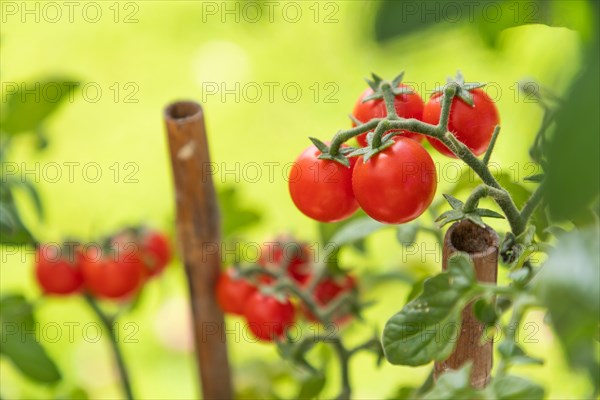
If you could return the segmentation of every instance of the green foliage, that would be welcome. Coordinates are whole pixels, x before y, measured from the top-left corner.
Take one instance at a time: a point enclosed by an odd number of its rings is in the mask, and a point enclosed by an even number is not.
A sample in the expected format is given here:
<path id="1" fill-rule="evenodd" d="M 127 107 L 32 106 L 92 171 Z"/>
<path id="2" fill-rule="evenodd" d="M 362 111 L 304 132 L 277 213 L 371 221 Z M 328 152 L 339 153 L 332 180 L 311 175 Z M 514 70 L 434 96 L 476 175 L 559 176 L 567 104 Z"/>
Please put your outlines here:
<path id="1" fill-rule="evenodd" d="M 422 294 L 410 302 L 387 322 L 384 329 L 382 342 L 386 359 L 393 364 L 408 365 L 414 366 L 423 365 L 434 360 L 442 360 L 448 357 L 454 349 L 456 343 L 451 339 L 458 336 L 460 329 L 461 315 L 462 309 L 470 297 L 469 293 L 475 283 L 475 275 L 472 263 L 466 254 L 458 253 L 451 257 L 448 263 L 448 270 L 425 281 Z"/>
<path id="2" fill-rule="evenodd" d="M 472 366 L 471 364 L 467 364 L 457 371 L 448 371 L 439 377 L 434 388 L 423 397 L 426 400 L 455 400 L 462 399 L 469 400 L 482 398 L 470 385 L 470 378 Z"/>
<path id="3" fill-rule="evenodd" d="M 542 271 L 538 274 L 535 290 L 548 309 L 551 322 L 565 351 L 569 363 L 574 367 L 587 369 L 598 392 L 600 388 L 600 370 L 597 350 L 598 326 L 598 317 L 600 313 L 600 248 L 597 227 L 585 230 L 571 232 L 560 237 L 556 247 L 551 251 Z"/>
<path id="4" fill-rule="evenodd" d="M 489 46 L 495 46 L 498 37 L 505 29 L 528 24 L 545 24 L 550 26 L 567 27 L 588 34 L 592 22 L 590 18 L 581 18 L 589 13 L 589 5 L 584 1 L 570 1 L 569 7 L 565 7 L 559 2 L 551 2 L 540 0 L 529 1 L 491 0 L 480 1 L 471 3 L 467 2 L 451 3 L 439 0 L 429 1 L 425 3 L 385 0 L 380 3 L 373 22 L 375 38 L 379 43 L 418 32 L 437 29 L 442 30 L 466 26 L 474 30 L 473 34 L 479 37 Z"/>
<path id="5" fill-rule="evenodd" d="M 57 367 L 41 345 L 36 339 L 35 324 L 32 307 L 22 295 L 6 295 L 0 298 L 0 313 L 2 345 L 0 349 L 0 353 L 12 361 L 19 370 L 30 378 L 41 383 L 56 383 L 61 379 L 61 375 Z"/>
<path id="6" fill-rule="evenodd" d="M 27 227 L 23 223 L 12 192 L 14 187 L 20 184 L 19 182 L 10 180 L 2 183 L 0 187 L 0 244 L 17 245 L 31 245 L 35 244 L 35 239 Z M 35 204 L 40 204 L 40 213 L 41 211 L 41 203 L 39 203 L 39 197 L 32 186 L 26 186 L 29 187 Z"/>
<path id="7" fill-rule="evenodd" d="M 456 371 L 448 371 L 441 375 L 432 390 L 425 394 L 423 400 L 456 400 L 460 399 L 469 400 L 485 400 L 489 399 L 502 400 L 541 400 L 544 396 L 544 389 L 539 385 L 524 378 L 510 375 L 504 375 L 495 377 L 485 389 L 480 390 L 472 388 L 470 384 L 470 378 L 472 365 L 468 362 L 460 369 Z"/>
<path id="8" fill-rule="evenodd" d="M 598 196 L 600 189 L 600 160 L 598 156 L 600 145 L 600 116 L 598 112 L 600 108 L 600 57 L 599 42 L 594 42 L 586 52 L 584 71 L 571 88 L 556 116 L 556 128 L 553 136 L 545 145 L 544 150 L 548 157 L 547 174 L 547 182 L 545 194 L 548 198 L 549 210 L 554 220 L 576 219 L 587 212 L 589 206 Z"/>
<path id="9" fill-rule="evenodd" d="M 244 202 L 236 188 L 232 186 L 226 186 L 219 189 L 217 193 L 221 216 L 221 226 L 223 237 L 228 238 L 244 230 L 257 224 L 261 220 L 262 216 L 260 212 L 254 208 L 246 206 Z"/>
<path id="10" fill-rule="evenodd" d="M 326 381 L 325 375 L 321 373 L 317 373 L 309 375 L 302 380 L 299 392 L 297 396 L 298 399 L 309 399 L 316 398 L 320 394 L 323 389 L 325 385 Z"/>
<path id="11" fill-rule="evenodd" d="M 532 357 L 527 355 L 520 346 L 518 346 L 513 340 L 508 340 L 504 341 L 498 345 L 498 350 L 504 362 L 508 365 L 517 365 L 534 364 L 541 365 L 544 363 L 541 359 Z"/>
<path id="12" fill-rule="evenodd" d="M 492 210 L 480 208 L 476 208 L 467 210 L 464 203 L 458 199 L 448 194 L 443 194 L 444 197 L 452 207 L 452 209 L 441 214 L 436 220 L 440 227 L 441 227 L 449 223 L 467 219 L 479 226 L 485 229 L 485 224 L 482 219 L 483 217 L 504 219 L 504 217 L 500 214 Z"/>
<path id="13" fill-rule="evenodd" d="M 365 238 L 371 234 L 383 228 L 387 228 L 390 226 L 374 220 L 369 217 L 364 217 L 357 219 L 355 219 L 345 224 L 331 236 L 330 241 L 334 243 L 338 246 L 340 246 L 357 242 Z"/>
<path id="14" fill-rule="evenodd" d="M 510 375 L 504 375 L 493 379 L 487 391 L 492 396 L 488 398 L 494 398 L 500 400 L 540 400 L 544 398 L 544 391 L 543 387 L 524 378 Z"/>
<path id="15" fill-rule="evenodd" d="M 13 92 L 4 95 L 6 99 L 4 103 L 3 116 L 0 120 L 0 130 L 4 133 L 11 135 L 36 131 L 41 128 L 44 121 L 53 113 L 58 109 L 58 107 L 70 97 L 76 88 L 75 81 L 66 77 L 48 77 L 39 81 L 31 83 L 24 83 Z"/>

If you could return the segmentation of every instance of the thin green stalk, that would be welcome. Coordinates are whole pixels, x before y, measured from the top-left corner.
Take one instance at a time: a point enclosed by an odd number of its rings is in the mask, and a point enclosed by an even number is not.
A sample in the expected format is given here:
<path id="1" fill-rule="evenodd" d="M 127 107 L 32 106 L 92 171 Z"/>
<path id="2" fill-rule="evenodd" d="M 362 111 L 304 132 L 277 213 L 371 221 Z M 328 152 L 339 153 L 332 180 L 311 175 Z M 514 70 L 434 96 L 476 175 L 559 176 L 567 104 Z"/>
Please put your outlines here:
<path id="1" fill-rule="evenodd" d="M 342 389 L 337 399 L 342 400 L 346 400 L 350 399 L 351 392 L 351 388 L 349 376 L 349 354 L 343 345 L 340 338 L 336 337 L 332 342 L 332 344 L 335 350 L 340 362 L 340 366 L 341 382 Z"/>
<path id="2" fill-rule="evenodd" d="M 352 138 L 369 131 L 375 129 L 378 124 L 384 119 L 382 118 L 376 118 L 371 120 L 366 123 L 344 131 L 340 131 L 336 134 L 332 140 L 330 147 L 330 154 L 337 155 L 342 144 Z"/>
<path id="3" fill-rule="evenodd" d="M 500 127 L 501 126 L 497 125 L 494 130 L 492 137 L 484 156 L 482 160 L 483 164 L 487 166 L 489 163 L 490 158 L 495 146 L 500 130 Z"/>
<path id="4" fill-rule="evenodd" d="M 349 356 L 353 355 L 361 351 L 370 349 L 370 348 L 374 346 L 378 346 L 380 347 L 381 345 L 378 339 L 374 338 L 373 338 L 349 350 Z"/>
<path id="5" fill-rule="evenodd" d="M 128 371 L 121 351 L 119 347 L 116 333 L 113 324 L 114 321 L 102 311 L 94 299 L 87 293 L 83 295 L 87 303 L 94 312 L 104 327 L 108 330 L 111 347 L 116 361 L 123 390 L 127 399 L 132 400 L 134 399 Z"/>
<path id="6" fill-rule="evenodd" d="M 440 114 L 440 119 L 437 126 L 441 132 L 446 132 L 448 129 L 448 124 L 451 106 L 453 101 L 454 96 L 457 94 L 458 88 L 456 84 L 449 84 L 444 88 Z"/>
<path id="7" fill-rule="evenodd" d="M 521 219 L 524 221 L 529 221 L 529 220 L 537 207 L 541 202 L 543 198 L 543 194 L 545 187 L 545 183 L 543 180 L 540 184 L 532 194 L 523 207 L 521 211 Z"/>
<path id="8" fill-rule="evenodd" d="M 398 117 L 395 106 L 395 96 L 392 90 L 393 90 L 390 84 L 386 82 L 381 85 L 381 89 L 383 94 L 388 119 L 397 119 Z"/>
<path id="9" fill-rule="evenodd" d="M 488 196 L 498 200 L 506 199 L 506 197 L 510 197 L 509 193 L 502 189 L 497 189 L 493 187 L 483 184 L 481 184 L 475 188 L 465 202 L 464 207 L 464 212 L 470 212 L 474 211 L 477 207 L 480 200 Z"/>

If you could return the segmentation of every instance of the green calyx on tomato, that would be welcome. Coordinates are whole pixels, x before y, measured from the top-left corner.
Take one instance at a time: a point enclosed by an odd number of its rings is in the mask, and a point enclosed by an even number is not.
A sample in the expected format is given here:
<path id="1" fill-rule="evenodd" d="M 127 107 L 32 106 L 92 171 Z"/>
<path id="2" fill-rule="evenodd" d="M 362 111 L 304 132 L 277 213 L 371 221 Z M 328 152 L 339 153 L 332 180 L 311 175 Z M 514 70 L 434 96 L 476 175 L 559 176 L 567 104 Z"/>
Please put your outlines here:
<path id="1" fill-rule="evenodd" d="M 391 81 L 385 81 L 373 73 L 374 81 L 366 80 L 370 87 L 363 92 L 357 101 L 352 113 L 353 127 L 376 118 L 384 118 L 389 117 L 384 99 L 384 90 L 391 90 L 394 100 L 394 107 L 397 117 L 408 119 L 414 118 L 420 120 L 423 114 L 424 104 L 422 98 L 409 87 L 401 82 L 405 72 L 401 72 L 398 76 Z M 391 137 L 390 133 L 399 134 L 420 142 L 424 136 L 415 132 L 400 130 L 385 130 L 384 135 Z M 362 147 L 371 146 L 373 142 L 369 138 L 370 133 L 362 133 L 356 137 L 358 144 Z M 378 144 L 378 150 L 383 150 Z M 382 87 L 387 84 L 386 88 Z"/>
<path id="2" fill-rule="evenodd" d="M 455 78 L 449 77 L 447 79 L 447 85 L 455 85 L 456 89 L 456 94 L 455 96 L 463 101 L 468 105 L 472 107 L 475 107 L 472 91 L 483 87 L 487 84 L 485 83 L 474 82 L 470 83 L 466 83 L 463 75 L 461 71 L 457 71 Z M 446 86 L 442 87 L 439 87 L 434 90 L 432 94 L 432 97 L 442 94 Z"/>
<path id="3" fill-rule="evenodd" d="M 500 123 L 498 111 L 492 99 L 480 88 L 484 84 L 472 83 L 465 83 L 464 78 L 459 72 L 455 80 L 449 80 L 449 84 L 457 85 L 457 92 L 451 103 L 447 129 L 454 134 L 457 140 L 461 142 L 466 146 L 477 156 L 482 155 L 487 150 L 496 127 Z M 436 125 L 440 122 L 442 105 L 442 96 L 439 91 L 426 103 L 423 115 L 423 122 Z M 438 139 L 428 136 L 427 139 L 436 150 L 449 157 L 457 157 L 454 153 Z"/>

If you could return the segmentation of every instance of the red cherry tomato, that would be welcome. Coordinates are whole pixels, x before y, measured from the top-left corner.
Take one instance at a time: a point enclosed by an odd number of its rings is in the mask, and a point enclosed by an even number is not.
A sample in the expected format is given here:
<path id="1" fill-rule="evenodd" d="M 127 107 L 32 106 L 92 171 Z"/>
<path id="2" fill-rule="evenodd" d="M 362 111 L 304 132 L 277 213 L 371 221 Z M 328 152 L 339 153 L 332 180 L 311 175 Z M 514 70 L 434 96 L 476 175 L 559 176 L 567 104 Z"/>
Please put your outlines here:
<path id="1" fill-rule="evenodd" d="M 357 201 L 367 214 L 380 222 L 397 224 L 411 221 L 423 213 L 431 203 L 435 194 L 437 183 L 435 166 L 428 152 L 418 143 L 411 139 L 400 137 L 394 137 L 395 143 L 390 147 L 372 157 L 364 164 L 362 156 L 357 162 L 353 174 L 353 188 Z"/>
<path id="2" fill-rule="evenodd" d="M 356 289 L 356 279 L 350 275 L 346 275 L 343 277 L 336 278 L 332 277 L 327 277 L 320 281 L 315 288 L 313 295 L 317 303 L 321 306 L 326 306 L 340 295 Z M 339 325 L 348 321 L 351 317 L 349 310 L 339 310 L 342 311 L 333 316 L 334 322 Z M 316 322 L 316 317 L 303 305 L 303 309 L 307 318 L 311 321 Z"/>
<path id="3" fill-rule="evenodd" d="M 246 280 L 235 276 L 235 271 L 233 268 L 229 268 L 220 274 L 216 287 L 216 295 L 217 301 L 221 308 L 224 312 L 239 315 L 243 315 L 244 308 L 248 299 L 257 289 Z"/>
<path id="4" fill-rule="evenodd" d="M 98 247 L 89 247 L 84 251 L 82 261 L 82 269 L 86 287 L 91 293 L 100 298 L 115 299 L 125 299 L 131 297 L 140 288 L 146 277 L 146 271 L 138 249 L 133 243 L 128 245 L 109 250 L 103 250 Z"/>
<path id="5" fill-rule="evenodd" d="M 274 271 L 280 268 L 287 268 L 288 273 L 292 279 L 301 284 L 306 283 L 310 277 L 312 270 L 312 265 L 311 261 L 312 253 L 307 244 L 295 242 L 293 238 L 282 237 L 272 242 L 264 243 L 261 247 L 261 252 L 257 264 L 261 266 Z M 270 283 L 273 278 L 264 275 L 259 279 L 264 283 Z"/>
<path id="6" fill-rule="evenodd" d="M 161 232 L 153 230 L 147 230 L 142 233 L 141 238 L 141 244 L 143 255 L 143 260 L 150 277 L 155 276 L 161 273 L 167 265 L 171 258 L 171 250 L 168 238 Z"/>
<path id="7" fill-rule="evenodd" d="M 50 245 L 41 245 L 36 252 L 36 262 L 35 275 L 40 286 L 45 294 L 56 295 L 69 295 L 80 291 L 83 285 L 83 276 L 81 271 L 79 255 L 75 251 L 75 254 L 66 254 L 67 249 L 58 246 Z"/>
<path id="8" fill-rule="evenodd" d="M 159 275 L 167 265 L 171 258 L 171 249 L 168 238 L 162 233 L 158 231 L 143 227 L 141 228 L 128 228 L 121 231 L 111 237 L 111 243 L 116 246 L 127 247 L 131 249 L 135 247 L 139 248 L 141 259 L 147 271 L 147 277 L 150 278 Z"/>
<path id="9" fill-rule="evenodd" d="M 471 91 L 473 96 L 474 106 L 472 107 L 458 97 L 454 97 L 451 106 L 449 118 L 448 130 L 452 132 L 460 142 L 464 143 L 475 155 L 480 155 L 485 152 L 490 142 L 495 126 L 499 124 L 499 115 L 496 107 L 494 103 L 484 91 L 480 89 L 475 89 Z M 425 107 L 423 117 L 423 121 L 431 124 L 435 124 L 439 123 L 441 108 L 441 94 L 437 94 L 429 100 Z M 435 138 L 427 137 L 434 148 L 444 155 L 452 157 L 456 157 L 445 145 Z"/>
<path id="10" fill-rule="evenodd" d="M 321 222 L 333 222 L 342 220 L 350 216 L 358 209 L 358 205 L 354 197 L 352 189 L 352 170 L 355 163 L 354 159 L 350 159 L 351 165 L 350 169 L 335 161 L 318 159 L 321 152 L 314 146 L 309 146 L 296 160 L 290 172 L 289 189 L 292 200 L 298 209 L 307 216 Z"/>
<path id="11" fill-rule="evenodd" d="M 294 307 L 288 299 L 281 301 L 274 297 L 257 291 L 249 298 L 245 307 L 244 312 L 250 331 L 259 339 L 265 341 L 273 341 L 283 337 L 286 329 L 294 323 L 295 319 L 295 312 Z"/>
<path id="12" fill-rule="evenodd" d="M 361 95 L 356 103 L 352 114 L 355 118 L 364 123 L 369 121 L 374 118 L 382 118 L 387 116 L 384 99 L 374 99 L 363 103 L 362 99 L 373 94 L 373 90 L 368 87 Z M 394 104 L 398 116 L 406 119 L 413 118 L 421 120 L 423 115 L 424 103 L 420 96 L 416 93 L 406 94 L 396 95 Z M 419 142 L 423 139 L 423 135 L 410 131 L 406 131 L 402 134 Z M 367 145 L 366 132 L 356 137 L 359 145 L 363 147 Z M 400 83 L 398 87 L 408 87 Z"/>

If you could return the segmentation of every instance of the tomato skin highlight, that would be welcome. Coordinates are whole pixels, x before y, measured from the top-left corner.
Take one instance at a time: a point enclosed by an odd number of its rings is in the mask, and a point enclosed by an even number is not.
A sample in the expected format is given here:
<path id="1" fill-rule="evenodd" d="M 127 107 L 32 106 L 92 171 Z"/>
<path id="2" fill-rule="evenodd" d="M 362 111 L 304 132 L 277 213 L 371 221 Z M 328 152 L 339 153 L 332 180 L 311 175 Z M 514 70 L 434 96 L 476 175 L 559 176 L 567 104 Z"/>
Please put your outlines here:
<path id="1" fill-rule="evenodd" d="M 471 91 L 473 96 L 474 106 L 470 106 L 458 97 L 454 97 L 451 106 L 448 126 L 448 130 L 452 132 L 459 141 L 463 143 L 477 156 L 482 155 L 488 147 L 492 137 L 494 129 L 500 122 L 499 114 L 495 105 L 491 98 L 482 89 L 475 89 Z M 432 97 L 425 106 L 423 117 L 423 121 L 434 125 L 439 123 L 441 111 L 441 104 L 442 96 L 439 94 Z M 431 137 L 427 137 L 432 146 L 441 153 L 450 157 L 457 158 L 450 149 L 437 139 Z"/>
<path id="2" fill-rule="evenodd" d="M 88 248 L 82 259 L 82 270 L 86 287 L 92 294 L 100 298 L 111 299 L 126 299 L 135 294 L 142 285 L 146 278 L 146 270 L 141 258 L 139 250 L 130 246 L 118 248 L 113 251 L 103 251 L 97 247 Z"/>
<path id="3" fill-rule="evenodd" d="M 244 315 L 244 308 L 249 297 L 253 295 L 258 290 L 245 279 L 235 277 L 235 271 L 233 268 L 229 268 L 220 274 L 216 287 L 216 295 L 217 301 L 223 312 L 238 315 Z"/>
<path id="4" fill-rule="evenodd" d="M 250 331 L 259 339 L 263 341 L 272 341 L 283 338 L 287 328 L 293 324 L 295 320 L 295 310 L 293 304 L 287 299 L 280 301 L 274 297 L 257 291 L 249 298 L 245 307 L 244 312 Z"/>
<path id="5" fill-rule="evenodd" d="M 312 219 L 322 222 L 334 222 L 349 218 L 358 208 L 358 204 L 354 198 L 352 186 L 352 172 L 356 159 L 350 159 L 351 166 L 349 168 L 331 160 L 324 160 L 316 158 L 322 153 L 314 146 L 310 146 L 301 153 L 290 170 L 289 185 L 289 192 L 294 203 L 301 212 Z"/>
<path id="6" fill-rule="evenodd" d="M 426 150 L 417 142 L 411 139 L 397 136 L 393 145 L 372 157 L 364 164 L 362 156 L 358 160 L 353 173 L 353 187 L 356 198 L 362 209 L 371 217 L 380 222 L 394 224 L 404 223 L 415 219 L 423 213 L 431 203 L 434 197 L 437 185 L 437 176 L 433 160 Z"/>
<path id="7" fill-rule="evenodd" d="M 61 249 L 56 246 L 42 245 L 36 251 L 36 256 L 35 277 L 44 294 L 51 295 L 64 296 L 80 292 L 84 282 L 80 264 L 80 256 L 76 251 L 72 258 L 60 254 Z"/>
<path id="8" fill-rule="evenodd" d="M 352 114 L 355 118 L 364 123 L 369 121 L 374 118 L 385 118 L 387 115 L 384 99 L 375 99 L 363 103 L 362 99 L 374 93 L 371 88 L 367 88 L 361 95 L 355 105 Z M 406 94 L 396 95 L 394 104 L 398 116 L 406 119 L 413 118 L 421 120 L 423 116 L 424 107 L 424 103 L 421 97 L 416 92 L 411 94 Z M 402 135 L 417 141 L 422 141 L 423 135 L 415 132 L 407 131 L 403 131 Z M 366 132 L 357 136 L 356 138 L 360 146 L 364 147 L 367 145 Z M 401 83 L 398 87 L 406 88 L 407 86 Z M 399 130 L 390 130 L 394 132 Z"/>

